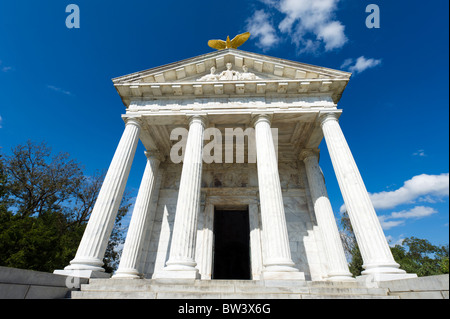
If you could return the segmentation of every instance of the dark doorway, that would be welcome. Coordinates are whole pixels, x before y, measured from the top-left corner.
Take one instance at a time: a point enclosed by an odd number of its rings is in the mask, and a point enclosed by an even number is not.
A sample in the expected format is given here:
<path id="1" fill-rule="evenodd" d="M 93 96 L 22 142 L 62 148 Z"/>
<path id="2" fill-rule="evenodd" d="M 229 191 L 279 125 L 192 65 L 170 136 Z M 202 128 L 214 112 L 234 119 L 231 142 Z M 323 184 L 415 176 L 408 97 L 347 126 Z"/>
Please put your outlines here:
<path id="1" fill-rule="evenodd" d="M 216 208 L 214 218 L 214 242 L 213 279 L 234 279 L 247 280 L 251 279 L 250 272 L 250 249 L 249 245 L 250 241 L 249 218 L 249 214 L 248 210 L 217 210 Z"/>

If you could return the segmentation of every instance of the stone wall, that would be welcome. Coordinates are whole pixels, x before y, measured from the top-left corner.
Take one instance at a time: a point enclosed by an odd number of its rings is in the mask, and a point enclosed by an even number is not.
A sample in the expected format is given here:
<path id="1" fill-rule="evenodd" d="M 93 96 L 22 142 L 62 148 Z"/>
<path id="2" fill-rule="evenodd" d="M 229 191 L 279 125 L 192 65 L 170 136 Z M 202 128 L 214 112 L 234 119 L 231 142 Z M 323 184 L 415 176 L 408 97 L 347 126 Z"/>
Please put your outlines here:
<path id="1" fill-rule="evenodd" d="M 389 281 L 382 282 L 378 283 L 379 287 L 389 289 L 389 295 L 394 296 L 398 296 L 402 299 L 449 299 L 449 274 L 441 275 L 406 279 Z"/>
<path id="2" fill-rule="evenodd" d="M 77 290 L 81 284 L 87 283 L 88 279 L 79 279 L 76 283 L 77 287 L 69 288 L 66 286 L 75 286 L 75 283 L 69 280 L 68 285 L 66 284 L 67 277 L 65 276 L 35 271 L 4 267 L 0 267 L 0 299 L 58 299 L 70 297 L 70 292 L 75 289 Z"/>

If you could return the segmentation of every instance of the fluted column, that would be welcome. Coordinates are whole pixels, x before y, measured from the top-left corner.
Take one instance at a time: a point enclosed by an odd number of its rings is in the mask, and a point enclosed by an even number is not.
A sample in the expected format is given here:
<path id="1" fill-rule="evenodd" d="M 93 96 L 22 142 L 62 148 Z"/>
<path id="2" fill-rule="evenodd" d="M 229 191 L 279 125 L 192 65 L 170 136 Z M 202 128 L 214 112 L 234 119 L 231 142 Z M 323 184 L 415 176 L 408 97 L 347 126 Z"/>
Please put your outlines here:
<path id="1" fill-rule="evenodd" d="M 145 152 L 147 158 L 147 162 L 135 204 L 126 239 L 122 253 L 119 266 L 113 278 L 136 279 L 141 278 L 138 268 L 142 251 L 143 239 L 145 236 L 147 221 L 151 204 L 151 200 L 160 163 L 160 155 L 156 152 Z"/>
<path id="2" fill-rule="evenodd" d="M 258 178 L 261 214 L 263 234 L 265 241 L 264 247 L 266 251 L 265 257 L 263 262 L 264 266 L 263 279 L 304 279 L 304 274 L 298 271 L 294 266 L 291 257 L 284 207 L 279 176 L 277 159 L 271 131 L 271 116 L 264 114 L 259 114 L 254 117 L 253 123 L 255 127 Z"/>
<path id="3" fill-rule="evenodd" d="M 363 260 L 363 275 L 373 275 L 375 280 L 386 280 L 400 278 L 407 276 L 405 271 L 399 269 L 399 265 L 395 262 L 372 203 L 345 138 L 338 122 L 337 116 L 333 113 L 326 113 L 320 117 L 321 125 L 333 166 L 352 226 L 360 249 Z"/>
<path id="4" fill-rule="evenodd" d="M 331 204 L 329 200 L 323 176 L 319 166 L 318 155 L 318 150 L 304 149 L 300 154 L 300 158 L 305 164 L 306 172 L 316 218 L 323 240 L 324 248 L 328 266 L 328 280 L 339 281 L 346 280 L 354 280 L 349 270 L 341 240 Z"/>
<path id="5" fill-rule="evenodd" d="M 125 128 L 105 178 L 78 249 L 75 257 L 64 270 L 75 270 L 79 271 L 84 270 L 100 272 L 104 272 L 103 265 L 103 259 L 114 224 L 115 220 L 123 195 L 139 139 L 141 127 L 139 119 L 135 118 L 127 118 Z"/>
<path id="6" fill-rule="evenodd" d="M 203 135 L 206 123 L 206 117 L 196 115 L 190 118 L 189 129 L 180 182 L 177 204 L 173 229 L 171 246 L 169 258 L 163 271 L 155 276 L 155 278 L 199 278 L 199 273 L 197 268 L 196 270 L 195 250 L 197 231 L 197 222 L 200 203 L 202 167 Z"/>

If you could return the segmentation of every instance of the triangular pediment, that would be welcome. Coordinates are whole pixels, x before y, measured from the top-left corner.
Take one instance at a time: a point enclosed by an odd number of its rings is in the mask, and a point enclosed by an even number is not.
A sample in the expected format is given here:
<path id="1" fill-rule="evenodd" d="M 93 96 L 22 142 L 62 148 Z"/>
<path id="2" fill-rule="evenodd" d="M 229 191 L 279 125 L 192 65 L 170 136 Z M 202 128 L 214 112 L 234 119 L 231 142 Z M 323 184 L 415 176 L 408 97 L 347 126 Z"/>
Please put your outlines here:
<path id="1" fill-rule="evenodd" d="M 247 94 L 258 95 L 270 93 L 275 94 L 301 94 L 314 92 L 323 93 L 329 92 L 335 101 L 339 99 L 351 75 L 350 73 L 341 71 L 263 55 L 234 49 L 227 49 L 210 53 L 203 55 L 113 79 L 114 84 L 125 103 L 135 97 L 152 97 L 189 96 Z"/>

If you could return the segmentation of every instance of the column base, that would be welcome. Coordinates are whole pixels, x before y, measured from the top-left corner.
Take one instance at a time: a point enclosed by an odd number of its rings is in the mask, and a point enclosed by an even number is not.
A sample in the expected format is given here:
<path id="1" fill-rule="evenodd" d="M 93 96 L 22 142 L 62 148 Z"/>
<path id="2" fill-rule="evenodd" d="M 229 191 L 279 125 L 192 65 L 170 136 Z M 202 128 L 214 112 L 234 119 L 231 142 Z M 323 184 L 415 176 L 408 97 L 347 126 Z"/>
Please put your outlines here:
<path id="1" fill-rule="evenodd" d="M 266 266 L 261 275 L 261 280 L 296 280 L 305 281 L 305 277 L 303 272 L 301 272 L 297 269 L 289 265 L 272 265 L 270 266 Z"/>
<path id="2" fill-rule="evenodd" d="M 88 258 L 81 258 L 75 259 L 71 261 L 69 266 L 65 267 L 64 270 L 55 270 L 54 274 L 64 275 L 73 277 L 86 278 L 110 278 L 112 274 L 106 273 L 104 268 L 102 268 L 103 264 L 102 260 L 87 257 Z"/>
<path id="3" fill-rule="evenodd" d="M 190 270 L 174 270 L 166 269 L 169 267 L 165 267 L 162 271 L 158 272 L 153 275 L 152 279 L 193 279 L 191 280 L 201 279 L 200 276 L 199 271 L 198 269 Z"/>
<path id="4" fill-rule="evenodd" d="M 112 279 L 141 279 L 142 277 L 139 273 L 139 272 L 133 269 L 122 269 L 124 270 L 119 269 L 112 277 Z"/>
<path id="5" fill-rule="evenodd" d="M 327 279 L 326 277 L 326 281 L 341 281 L 339 282 L 346 281 L 356 281 L 356 279 L 351 275 L 353 274 L 349 273 L 345 272 L 346 273 L 329 273 Z"/>
<path id="6" fill-rule="evenodd" d="M 383 281 L 387 281 L 401 279 L 414 278 L 418 276 L 415 274 L 409 274 L 405 271 L 399 268 L 399 264 L 395 264 L 391 265 L 373 265 L 375 266 L 367 265 L 369 266 L 363 265 L 365 269 L 361 274 L 362 275 L 355 278 L 359 281 L 374 282 Z"/>
<path id="7" fill-rule="evenodd" d="M 386 281 L 397 280 L 404 279 L 415 278 L 418 276 L 415 274 L 409 274 L 407 273 L 401 274 L 378 273 L 373 274 L 357 276 L 356 279 L 357 281 L 369 283 L 372 282 L 377 282 Z"/>
<path id="8" fill-rule="evenodd" d="M 273 271 L 263 271 L 261 275 L 261 280 L 267 281 L 268 280 L 290 280 L 305 281 L 305 277 L 303 272 L 299 272 L 299 271 L 295 272 L 291 272 Z"/>
<path id="9" fill-rule="evenodd" d="M 88 279 L 93 278 L 110 278 L 111 274 L 105 272 L 90 270 L 69 270 L 63 269 L 65 270 L 55 270 L 53 273 L 57 275 L 61 275 L 69 277 L 80 278 L 84 278 Z"/>
<path id="10" fill-rule="evenodd" d="M 181 260 L 177 259 L 175 260 L 171 260 L 167 261 L 166 266 L 162 271 L 156 272 L 153 276 L 154 279 L 166 279 L 170 278 L 177 279 L 200 279 L 199 269 L 195 268 L 196 264 L 195 260 Z"/>

